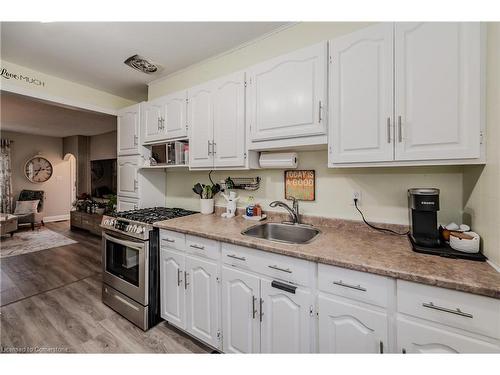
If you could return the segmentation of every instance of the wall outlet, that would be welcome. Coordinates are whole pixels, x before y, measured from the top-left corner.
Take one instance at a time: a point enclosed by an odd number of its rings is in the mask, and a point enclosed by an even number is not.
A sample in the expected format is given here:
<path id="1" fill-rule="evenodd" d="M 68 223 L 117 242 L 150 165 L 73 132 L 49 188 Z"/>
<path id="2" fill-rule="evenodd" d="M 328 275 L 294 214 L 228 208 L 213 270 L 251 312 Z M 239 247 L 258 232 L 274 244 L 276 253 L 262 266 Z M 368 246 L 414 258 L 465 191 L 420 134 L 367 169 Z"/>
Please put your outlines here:
<path id="1" fill-rule="evenodd" d="M 353 191 L 352 194 L 351 201 L 351 205 L 354 206 L 354 199 L 357 199 L 357 205 L 360 206 L 361 204 L 361 191 Z"/>

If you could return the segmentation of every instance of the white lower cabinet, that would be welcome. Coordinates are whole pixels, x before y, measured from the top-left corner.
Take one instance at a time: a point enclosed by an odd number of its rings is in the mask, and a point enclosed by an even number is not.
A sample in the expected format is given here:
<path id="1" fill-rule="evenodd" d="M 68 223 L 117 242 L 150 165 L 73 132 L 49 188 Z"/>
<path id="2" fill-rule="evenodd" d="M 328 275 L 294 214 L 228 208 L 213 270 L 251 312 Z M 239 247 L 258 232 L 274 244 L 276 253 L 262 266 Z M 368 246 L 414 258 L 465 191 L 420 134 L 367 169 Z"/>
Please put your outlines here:
<path id="1" fill-rule="evenodd" d="M 335 297 L 320 293 L 318 300 L 319 322 L 319 351 L 322 353 L 384 353 L 388 347 L 388 318 L 385 312 L 377 311 L 364 304 L 352 301 L 348 301 L 339 297 Z"/>
<path id="2" fill-rule="evenodd" d="M 183 254 L 172 250 L 162 249 L 160 253 L 160 290 L 161 296 L 160 300 L 161 310 L 161 317 L 166 320 L 171 324 L 181 329 L 186 329 L 185 298 L 185 287 L 184 280 L 185 258 Z"/>
<path id="3" fill-rule="evenodd" d="M 218 269 L 217 262 L 206 260 L 191 256 L 186 255 L 185 259 L 186 309 L 186 329 L 191 335 L 216 348 L 220 348 L 220 338 L 221 332 L 219 328 L 220 320 L 220 315 L 218 283 Z"/>
<path id="4" fill-rule="evenodd" d="M 391 278 L 329 265 L 313 263 L 305 260 L 220 242 L 196 236 L 161 230 L 160 235 L 160 293 L 161 315 L 163 319 L 210 346 L 226 353 L 397 353 L 500 353 L 500 300 Z"/>
<path id="5" fill-rule="evenodd" d="M 444 326 L 436 324 L 431 324 L 424 321 L 411 320 L 400 316 L 397 321 L 398 343 L 398 349 L 399 353 L 496 353 L 500 352 L 500 345 L 479 339 L 470 335 L 461 334 L 448 329 Z"/>
<path id="6" fill-rule="evenodd" d="M 261 279 L 261 301 L 262 305 L 260 308 L 262 317 L 261 332 L 261 353 L 311 353 L 313 346 L 313 338 L 312 334 L 314 321 L 314 300 L 312 292 L 308 288 L 295 287 L 288 284 L 276 282 L 275 280 Z"/>
<path id="7" fill-rule="evenodd" d="M 239 270 L 232 267 L 222 266 L 222 305 L 223 351 L 226 353 L 260 353 L 260 316 L 259 312 L 260 290 L 260 278 L 247 271 Z"/>
<path id="8" fill-rule="evenodd" d="M 140 207 L 140 203 L 138 199 L 131 198 L 118 196 L 117 199 L 117 210 L 118 212 L 122 211 L 135 210 L 139 208 Z"/>

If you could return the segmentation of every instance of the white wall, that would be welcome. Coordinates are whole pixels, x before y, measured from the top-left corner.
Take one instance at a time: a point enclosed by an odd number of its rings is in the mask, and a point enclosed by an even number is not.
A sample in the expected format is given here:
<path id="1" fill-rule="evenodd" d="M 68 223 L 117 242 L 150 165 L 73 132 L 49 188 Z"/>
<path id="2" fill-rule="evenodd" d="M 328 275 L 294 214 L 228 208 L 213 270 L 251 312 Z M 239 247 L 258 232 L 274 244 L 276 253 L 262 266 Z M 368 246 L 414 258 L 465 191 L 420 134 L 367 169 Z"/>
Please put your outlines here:
<path id="1" fill-rule="evenodd" d="M 14 196 L 14 202 L 18 198 L 20 191 L 24 189 L 37 190 L 45 190 L 44 211 L 44 217 L 50 217 L 64 215 L 68 215 L 71 207 L 70 174 L 70 162 L 63 160 L 62 149 L 62 138 L 23 134 L 19 133 L 2 131 L 1 137 L 15 141 L 11 148 L 12 158 L 12 181 Z M 46 183 L 32 183 L 24 176 L 24 168 L 27 160 L 39 153 L 53 164 L 53 175 Z"/>
<path id="2" fill-rule="evenodd" d="M 90 160 L 98 160 L 113 159 L 117 158 L 117 131 L 113 131 L 107 133 L 96 135 L 90 137 Z"/>
<path id="3" fill-rule="evenodd" d="M 482 237 L 482 243 L 484 252 L 496 265 L 500 266 L 500 68 L 500 23 L 489 23 L 488 27 L 487 70 L 486 137 L 487 165 L 483 167 L 475 166 L 466 167 L 464 175 L 464 194 L 465 218 Z"/>

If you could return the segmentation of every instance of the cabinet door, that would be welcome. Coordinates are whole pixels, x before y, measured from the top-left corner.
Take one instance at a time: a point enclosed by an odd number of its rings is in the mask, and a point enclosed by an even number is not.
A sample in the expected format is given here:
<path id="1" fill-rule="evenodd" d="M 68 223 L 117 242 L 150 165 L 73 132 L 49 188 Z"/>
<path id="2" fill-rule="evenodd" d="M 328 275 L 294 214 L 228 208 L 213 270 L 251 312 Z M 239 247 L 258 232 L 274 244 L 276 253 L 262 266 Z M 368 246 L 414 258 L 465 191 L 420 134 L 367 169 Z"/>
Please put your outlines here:
<path id="1" fill-rule="evenodd" d="M 163 120 L 162 127 L 164 127 L 164 134 L 166 139 L 171 139 L 185 137 L 187 136 L 187 95 L 186 91 L 180 91 L 167 96 L 162 100 L 163 110 L 162 108 L 163 115 Z"/>
<path id="2" fill-rule="evenodd" d="M 220 333 L 220 318 L 218 280 L 218 268 L 216 262 L 190 256 L 185 256 L 187 285 L 186 294 L 186 307 L 187 311 L 186 320 L 187 330 L 191 335 L 212 346 L 217 348 L 221 348 Z"/>
<path id="3" fill-rule="evenodd" d="M 160 299 L 161 309 L 160 313 L 162 318 L 181 329 L 186 329 L 185 298 L 184 269 L 184 255 L 170 249 L 162 247 L 160 251 Z"/>
<path id="4" fill-rule="evenodd" d="M 212 151 L 213 131 L 213 84 L 209 83 L 190 89 L 188 93 L 188 121 L 190 128 L 190 143 L 189 147 L 190 163 L 190 167 L 213 167 L 213 155 Z"/>
<path id="5" fill-rule="evenodd" d="M 321 353 L 383 353 L 387 345 L 388 326 L 386 314 L 369 308 L 354 302 L 350 303 L 337 297 L 322 295 L 319 296 L 319 349 Z"/>
<path id="6" fill-rule="evenodd" d="M 245 271 L 238 270 L 231 267 L 223 266 L 222 271 L 222 302 L 223 340 L 223 351 L 226 353 L 260 353 L 260 321 L 258 308 L 260 295 L 259 290 L 259 278 Z"/>
<path id="7" fill-rule="evenodd" d="M 139 195 L 139 191 L 138 170 L 140 157 L 131 156 L 118 158 L 117 166 L 117 182 L 118 186 L 117 191 L 117 195 L 130 197 L 137 198 Z"/>
<path id="8" fill-rule="evenodd" d="M 480 157 L 480 99 L 481 95 L 480 84 L 480 68 L 481 43 L 479 23 L 459 22 L 451 22 L 441 23 L 432 22 L 428 23 L 397 23 L 395 27 L 395 111 L 397 128 L 396 141 L 396 160 L 456 159 L 475 158 Z"/>
<path id="9" fill-rule="evenodd" d="M 245 165 L 245 77 L 245 72 L 239 72 L 223 78 L 216 81 L 214 91 L 214 141 L 213 145 L 214 161 L 215 167 L 236 167 Z"/>
<path id="10" fill-rule="evenodd" d="M 249 76 L 249 94 L 251 98 L 249 102 L 251 138 L 253 142 L 260 141 L 326 134 L 326 103 L 327 73 L 327 43 L 323 42 L 262 63 L 250 69 Z"/>
<path id="11" fill-rule="evenodd" d="M 163 106 L 160 99 L 157 100 L 143 103 L 142 114 L 142 124 L 143 130 L 142 130 L 144 137 L 144 142 L 151 142 L 155 141 L 160 140 L 165 137 L 164 135 L 162 118 L 163 120 Z"/>
<path id="12" fill-rule="evenodd" d="M 119 111 L 117 119 L 117 147 L 118 156 L 127 155 L 133 155 L 140 154 L 139 136 L 140 132 L 140 122 L 141 110 L 140 112 L 141 104 L 136 104 Z"/>
<path id="13" fill-rule="evenodd" d="M 330 80 L 330 107 L 329 158 L 330 164 L 354 162 L 377 162 L 393 160 L 393 82 L 393 23 L 382 23 L 338 38 L 332 41 L 331 46 L 332 62 Z"/>
<path id="14" fill-rule="evenodd" d="M 312 352 L 313 344 L 313 334 L 312 325 L 314 320 L 312 311 L 314 303 L 312 294 L 310 290 L 297 287 L 293 293 L 278 289 L 272 286 L 272 280 L 265 279 L 261 279 L 261 297 L 262 303 L 261 312 L 263 313 L 261 327 L 261 352 L 266 353 L 308 353 Z"/>
<path id="15" fill-rule="evenodd" d="M 135 210 L 139 208 L 139 200 L 131 198 L 117 196 L 117 211 L 124 211 Z"/>
<path id="16" fill-rule="evenodd" d="M 471 337 L 452 332 L 439 325 L 432 325 L 423 321 L 413 321 L 400 316 L 397 318 L 397 335 L 398 349 L 399 353 L 500 353 L 500 346 Z"/>

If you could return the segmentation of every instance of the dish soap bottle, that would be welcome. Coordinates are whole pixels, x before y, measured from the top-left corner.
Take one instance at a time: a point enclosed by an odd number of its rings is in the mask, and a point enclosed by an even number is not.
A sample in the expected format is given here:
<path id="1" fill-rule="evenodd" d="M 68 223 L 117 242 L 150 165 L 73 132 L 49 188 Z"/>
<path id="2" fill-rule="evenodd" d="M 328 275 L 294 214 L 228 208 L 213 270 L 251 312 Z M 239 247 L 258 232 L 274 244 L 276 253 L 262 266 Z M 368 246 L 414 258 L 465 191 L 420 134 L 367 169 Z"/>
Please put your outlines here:
<path id="1" fill-rule="evenodd" d="M 248 199 L 248 203 L 246 207 L 246 212 L 245 212 L 247 217 L 252 217 L 255 205 L 255 201 L 253 196 L 249 196 Z"/>

